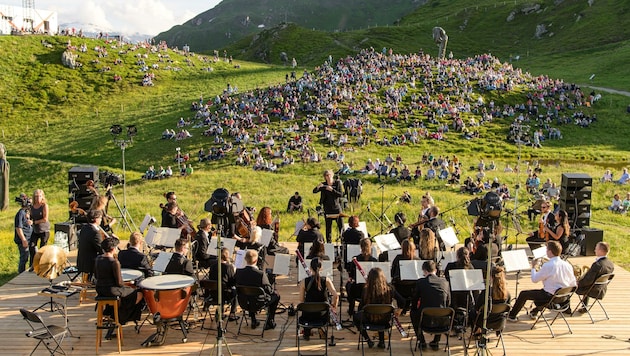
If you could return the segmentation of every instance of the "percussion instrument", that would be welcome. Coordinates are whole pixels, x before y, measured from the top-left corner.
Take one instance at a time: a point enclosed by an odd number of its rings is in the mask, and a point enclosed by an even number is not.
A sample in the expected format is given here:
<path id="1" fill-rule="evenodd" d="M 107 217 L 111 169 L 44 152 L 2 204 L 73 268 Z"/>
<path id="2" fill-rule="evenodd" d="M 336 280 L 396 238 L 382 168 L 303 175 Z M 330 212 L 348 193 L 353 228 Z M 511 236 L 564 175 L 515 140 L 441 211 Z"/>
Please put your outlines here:
<path id="1" fill-rule="evenodd" d="M 53 245 L 47 245 L 40 248 L 35 255 L 33 259 L 33 269 L 37 276 L 51 280 L 56 278 L 63 273 L 63 271 L 67 263 L 67 254 L 63 248 Z"/>
<path id="2" fill-rule="evenodd" d="M 191 287 L 194 283 L 194 277 L 174 274 L 165 275 L 150 277 L 142 280 L 139 284 L 150 311 L 154 314 L 160 313 L 161 319 L 171 319 L 179 317 L 183 314 L 186 309 L 190 296 Z"/>
<path id="3" fill-rule="evenodd" d="M 157 329 L 156 333 L 148 337 L 142 344 L 144 346 L 150 346 L 154 343 L 161 346 L 164 342 L 169 322 L 174 321 L 178 322 L 184 336 L 182 341 L 187 342 L 187 328 L 182 317 L 188 305 L 194 280 L 193 278 L 185 275 L 170 274 L 165 275 L 149 277 L 141 281 L 138 285 L 142 290 L 144 298 L 150 311 L 154 316 L 153 318 Z"/>
<path id="4" fill-rule="evenodd" d="M 142 271 L 133 269 L 125 268 L 121 268 L 121 271 L 123 282 L 129 282 L 134 281 L 143 277 L 144 275 Z"/>

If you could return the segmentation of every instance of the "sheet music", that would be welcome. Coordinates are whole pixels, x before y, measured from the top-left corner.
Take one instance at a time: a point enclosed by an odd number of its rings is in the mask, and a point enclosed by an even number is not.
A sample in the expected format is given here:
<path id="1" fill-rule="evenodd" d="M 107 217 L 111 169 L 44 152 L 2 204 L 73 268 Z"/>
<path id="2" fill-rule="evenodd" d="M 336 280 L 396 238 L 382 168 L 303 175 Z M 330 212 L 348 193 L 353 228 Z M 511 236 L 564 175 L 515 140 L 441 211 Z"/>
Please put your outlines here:
<path id="1" fill-rule="evenodd" d="M 388 257 L 388 261 L 391 262 L 395 259 L 395 257 L 403 253 L 401 249 L 395 249 L 393 250 L 388 250 L 387 253 Z"/>
<path id="2" fill-rule="evenodd" d="M 369 236 L 367 229 L 367 227 L 366 222 L 362 221 L 360 221 L 357 230 L 363 232 L 364 236 L 364 238 L 368 238 Z M 343 232 L 344 232 L 349 229 L 349 225 L 348 223 L 344 223 L 343 226 Z"/>
<path id="3" fill-rule="evenodd" d="M 330 243 L 326 243 L 324 244 L 325 250 L 325 254 L 332 260 L 336 259 L 335 258 L 335 248 L 334 244 Z M 304 257 L 309 254 L 309 252 L 313 243 L 311 242 L 305 242 L 304 245 Z"/>
<path id="4" fill-rule="evenodd" d="M 362 261 L 358 261 L 361 266 L 368 275 L 370 270 L 376 267 L 381 268 L 385 275 L 388 283 L 391 283 L 391 264 L 388 262 L 380 262 Z M 362 275 L 357 271 L 356 277 L 357 283 L 366 283 L 366 282 Z"/>
<path id="5" fill-rule="evenodd" d="M 399 260 L 400 272 L 400 280 L 417 280 L 425 277 L 422 270 L 422 266 L 425 260 Z"/>
<path id="6" fill-rule="evenodd" d="M 147 245 L 148 246 L 152 247 L 158 245 L 153 241 L 157 239 L 157 231 L 158 233 L 157 227 L 153 226 L 149 226 L 147 233 L 145 237 L 145 241 Z"/>
<path id="7" fill-rule="evenodd" d="M 278 275 L 289 275 L 290 267 L 291 256 L 288 254 L 277 254 L 274 256 L 269 256 L 271 257 L 275 257 L 274 259 L 274 263 L 271 265 L 273 269 L 273 274 Z"/>
<path id="8" fill-rule="evenodd" d="M 527 270 L 531 269 L 531 265 L 529 262 L 526 251 L 525 249 L 516 249 L 518 250 L 503 251 L 501 255 L 503 259 L 506 272 L 509 272 L 523 270 Z"/>
<path id="9" fill-rule="evenodd" d="M 241 269 L 246 267 L 247 265 L 247 263 L 245 261 L 245 255 L 247 250 L 237 250 L 235 253 L 235 262 L 234 262 L 236 270 L 237 269 Z"/>
<path id="10" fill-rule="evenodd" d="M 173 254 L 173 253 L 161 251 L 156 259 L 153 264 L 153 270 L 156 271 L 160 272 L 164 272 Z"/>
<path id="11" fill-rule="evenodd" d="M 381 252 L 398 249 L 402 248 L 400 244 L 393 233 L 389 233 L 391 234 L 378 235 L 374 237 L 375 242 Z"/>
<path id="12" fill-rule="evenodd" d="M 532 252 L 534 259 L 545 257 L 547 257 L 546 250 L 547 250 L 546 246 L 542 246 L 533 250 L 532 251 Z"/>
<path id="13" fill-rule="evenodd" d="M 483 278 L 482 270 L 478 269 L 472 269 L 468 270 L 462 269 L 454 269 L 449 271 L 451 291 L 464 291 L 485 290 L 485 284 Z"/>
<path id="14" fill-rule="evenodd" d="M 270 243 L 272 239 L 274 231 L 269 229 L 262 229 L 261 242 L 262 245 L 264 246 L 268 246 Z"/>
<path id="15" fill-rule="evenodd" d="M 450 249 L 451 247 L 456 246 L 459 242 L 458 238 L 455 231 L 453 227 L 448 227 L 446 228 L 438 231 L 438 233 L 440 237 L 444 243 L 446 247 L 446 249 Z"/>
<path id="16" fill-rule="evenodd" d="M 440 266 L 440 270 L 444 271 L 448 263 L 455 262 L 457 261 L 456 251 L 444 251 L 443 254 L 443 259 L 439 261 Z"/>
<path id="17" fill-rule="evenodd" d="M 328 278 L 333 278 L 333 262 L 334 261 L 331 260 L 327 261 L 321 261 L 322 265 L 320 275 L 325 276 Z M 298 281 L 302 281 L 303 280 L 307 277 L 306 272 L 303 267 L 301 263 L 298 263 Z M 310 267 L 311 259 L 305 259 L 305 260 L 307 267 Z"/>
<path id="18" fill-rule="evenodd" d="M 295 225 L 295 229 L 293 233 L 293 236 L 297 236 L 300 230 L 302 230 L 305 225 L 305 221 L 301 220 L 298 220 Z"/>
<path id="19" fill-rule="evenodd" d="M 174 247 L 175 241 L 180 238 L 181 232 L 178 228 L 158 227 L 150 226 L 149 231 L 145 240 L 149 246 L 155 246 Z"/>
<path id="20" fill-rule="evenodd" d="M 147 213 L 144 218 L 139 228 L 140 229 L 140 233 L 144 234 L 145 229 L 149 226 L 150 223 L 152 218 L 150 214 Z"/>
<path id="21" fill-rule="evenodd" d="M 236 244 L 236 240 L 232 238 L 221 238 L 221 243 L 222 247 L 228 248 L 229 251 L 234 252 Z M 214 256 L 218 256 L 217 253 L 217 245 L 218 239 L 216 238 L 212 238 L 206 251 L 206 253 L 211 255 Z"/>

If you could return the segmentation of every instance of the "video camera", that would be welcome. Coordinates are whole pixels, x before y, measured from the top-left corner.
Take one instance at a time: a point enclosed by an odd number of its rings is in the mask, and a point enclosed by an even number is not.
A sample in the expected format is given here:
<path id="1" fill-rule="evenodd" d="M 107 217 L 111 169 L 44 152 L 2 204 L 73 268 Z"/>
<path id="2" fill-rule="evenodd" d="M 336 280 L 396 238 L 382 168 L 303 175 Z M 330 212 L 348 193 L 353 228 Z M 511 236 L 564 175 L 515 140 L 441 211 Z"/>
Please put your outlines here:
<path id="1" fill-rule="evenodd" d="M 20 203 L 22 207 L 31 207 L 32 205 L 32 199 L 27 196 L 27 195 L 23 193 L 19 196 L 15 198 L 15 202 L 19 202 Z"/>
<path id="2" fill-rule="evenodd" d="M 493 192 L 488 192 L 482 199 L 476 198 L 469 202 L 467 209 L 469 215 L 479 217 L 477 225 L 483 227 L 489 227 L 491 223 L 499 219 L 502 209 L 502 202 L 500 196 Z"/>
<path id="3" fill-rule="evenodd" d="M 122 175 L 107 171 L 103 171 L 99 173 L 99 178 L 101 182 L 103 182 L 105 186 L 114 186 L 120 184 L 124 184 L 124 180 L 122 176 Z"/>

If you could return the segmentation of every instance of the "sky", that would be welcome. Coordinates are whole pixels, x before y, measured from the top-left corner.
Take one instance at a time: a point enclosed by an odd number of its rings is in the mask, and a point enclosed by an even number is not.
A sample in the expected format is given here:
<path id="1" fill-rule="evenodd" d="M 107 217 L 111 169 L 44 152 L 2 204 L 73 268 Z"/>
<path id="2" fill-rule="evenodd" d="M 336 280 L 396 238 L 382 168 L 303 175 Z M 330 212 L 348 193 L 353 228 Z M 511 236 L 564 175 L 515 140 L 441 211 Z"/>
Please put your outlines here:
<path id="1" fill-rule="evenodd" d="M 139 34 L 155 35 L 169 29 L 174 25 L 181 24 L 199 14 L 216 6 L 222 0 L 91 0 L 35 0 L 35 8 L 44 10 L 57 11 L 59 24 L 80 22 L 95 25 L 99 28 L 117 33 L 128 34 L 141 33 Z M 22 7 L 22 0 L 0 0 L 0 4 Z"/>

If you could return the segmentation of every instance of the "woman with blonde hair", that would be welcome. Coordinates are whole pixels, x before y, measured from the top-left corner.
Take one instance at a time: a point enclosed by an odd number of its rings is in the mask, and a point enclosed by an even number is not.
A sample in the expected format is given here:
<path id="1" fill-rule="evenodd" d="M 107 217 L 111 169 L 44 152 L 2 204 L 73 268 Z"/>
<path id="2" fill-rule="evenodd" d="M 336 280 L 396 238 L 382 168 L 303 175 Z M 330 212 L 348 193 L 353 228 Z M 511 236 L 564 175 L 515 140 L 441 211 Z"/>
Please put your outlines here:
<path id="1" fill-rule="evenodd" d="M 435 260 L 437 251 L 436 238 L 435 234 L 430 228 L 425 228 L 420 231 L 419 254 L 421 260 Z"/>
<path id="2" fill-rule="evenodd" d="M 38 189 L 33 192 L 32 205 L 30 209 L 30 214 L 33 226 L 33 231 L 29 243 L 30 262 L 28 266 L 33 267 L 33 260 L 37 250 L 37 245 L 38 239 L 40 248 L 47 244 L 50 234 L 49 207 L 43 190 Z"/>

